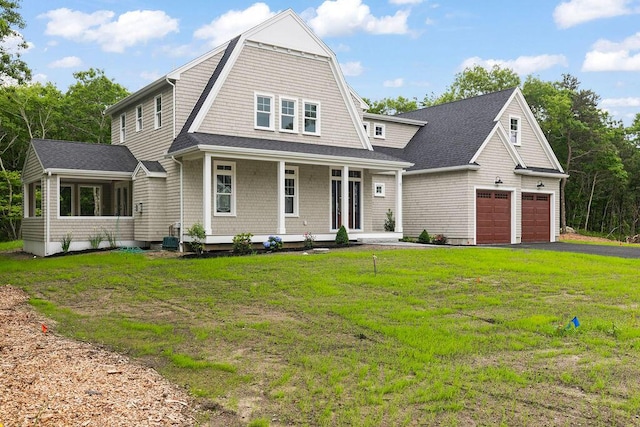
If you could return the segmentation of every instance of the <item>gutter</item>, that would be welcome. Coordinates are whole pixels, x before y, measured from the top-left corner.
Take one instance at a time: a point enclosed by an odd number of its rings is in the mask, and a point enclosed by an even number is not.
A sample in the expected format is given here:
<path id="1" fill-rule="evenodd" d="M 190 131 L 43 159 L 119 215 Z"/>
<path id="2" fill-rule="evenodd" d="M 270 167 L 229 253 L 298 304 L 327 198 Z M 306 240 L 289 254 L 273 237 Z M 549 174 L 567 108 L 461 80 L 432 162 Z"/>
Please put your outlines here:
<path id="1" fill-rule="evenodd" d="M 51 201 L 50 192 L 50 185 L 51 175 L 52 175 L 51 171 L 44 171 L 47 173 L 46 180 L 46 195 L 47 199 L 46 208 L 45 231 L 45 257 L 49 255 L 50 228 L 50 218 L 51 214 L 50 207 L 50 199 Z"/>
<path id="2" fill-rule="evenodd" d="M 544 172 L 528 170 L 524 169 L 517 169 L 513 172 L 518 175 L 530 176 L 541 177 L 561 179 L 562 178 L 569 178 L 570 175 L 563 173 Z"/>

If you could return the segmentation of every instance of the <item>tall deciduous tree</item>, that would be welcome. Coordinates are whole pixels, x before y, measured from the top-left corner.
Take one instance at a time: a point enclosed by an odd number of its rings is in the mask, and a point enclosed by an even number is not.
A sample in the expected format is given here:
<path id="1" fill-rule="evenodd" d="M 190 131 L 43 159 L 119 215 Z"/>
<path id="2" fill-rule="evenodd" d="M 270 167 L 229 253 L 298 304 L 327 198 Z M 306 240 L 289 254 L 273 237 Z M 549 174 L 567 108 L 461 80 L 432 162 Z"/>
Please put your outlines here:
<path id="1" fill-rule="evenodd" d="M 383 98 L 382 100 L 372 101 L 366 98 L 363 99 L 370 106 L 368 112 L 378 114 L 393 115 L 411 111 L 418 109 L 418 102 L 416 98 L 410 99 L 400 96 L 396 98 Z"/>
<path id="2" fill-rule="evenodd" d="M 20 1 L 0 0 L 0 85 L 4 85 L 16 83 L 22 83 L 31 79 L 31 71 L 27 65 L 21 58 L 21 51 L 27 49 L 28 45 L 21 34 L 15 28 L 21 29 L 25 27 L 25 23 L 19 12 L 20 5 Z"/>

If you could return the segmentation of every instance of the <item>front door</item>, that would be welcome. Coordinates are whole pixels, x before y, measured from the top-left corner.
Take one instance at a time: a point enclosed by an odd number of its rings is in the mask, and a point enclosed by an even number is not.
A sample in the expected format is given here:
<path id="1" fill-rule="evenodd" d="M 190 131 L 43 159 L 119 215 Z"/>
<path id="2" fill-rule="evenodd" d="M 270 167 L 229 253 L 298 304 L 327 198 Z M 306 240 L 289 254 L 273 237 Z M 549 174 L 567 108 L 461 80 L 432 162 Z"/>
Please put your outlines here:
<path id="1" fill-rule="evenodd" d="M 331 173 L 332 174 L 331 181 L 331 229 L 336 230 L 342 225 L 341 210 L 342 189 L 341 170 L 332 170 Z"/>

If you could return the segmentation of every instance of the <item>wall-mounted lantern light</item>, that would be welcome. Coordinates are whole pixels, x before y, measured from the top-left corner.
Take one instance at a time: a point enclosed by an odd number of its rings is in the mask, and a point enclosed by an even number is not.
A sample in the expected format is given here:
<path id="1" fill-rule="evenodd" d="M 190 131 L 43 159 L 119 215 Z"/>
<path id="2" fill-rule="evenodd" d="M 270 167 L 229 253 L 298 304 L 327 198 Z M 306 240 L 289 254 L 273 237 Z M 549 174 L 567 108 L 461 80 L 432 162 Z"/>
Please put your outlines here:
<path id="1" fill-rule="evenodd" d="M 544 188 L 545 186 L 543 182 L 542 181 L 538 181 L 537 185 L 536 185 L 538 189 Z"/>
<path id="2" fill-rule="evenodd" d="M 497 185 L 501 184 L 504 182 L 502 181 L 500 176 L 496 176 L 494 184 L 495 183 Z"/>

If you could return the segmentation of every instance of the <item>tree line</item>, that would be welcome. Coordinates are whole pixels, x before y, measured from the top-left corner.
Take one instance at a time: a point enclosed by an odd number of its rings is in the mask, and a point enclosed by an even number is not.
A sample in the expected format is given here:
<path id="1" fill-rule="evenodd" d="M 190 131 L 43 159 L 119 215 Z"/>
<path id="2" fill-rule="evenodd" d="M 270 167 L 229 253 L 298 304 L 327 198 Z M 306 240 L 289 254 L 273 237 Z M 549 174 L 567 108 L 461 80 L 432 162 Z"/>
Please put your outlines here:
<path id="1" fill-rule="evenodd" d="M 530 74 L 523 80 L 511 69 L 494 66 L 491 70 L 476 66 L 456 74 L 453 83 L 440 95 L 430 94 L 420 101 L 403 97 L 382 99 L 377 101 L 365 100 L 371 107 L 370 112 L 382 114 L 395 114 L 511 88 L 520 87 L 532 111 L 565 171 L 571 178 L 561 180 L 560 196 L 561 208 L 560 219 L 562 232 L 566 231 L 567 226 L 616 238 L 637 234 L 640 220 L 640 112 L 628 127 L 597 106 L 601 98 L 594 91 L 584 88 L 576 77 L 566 74 L 556 81 L 544 81 Z"/>

